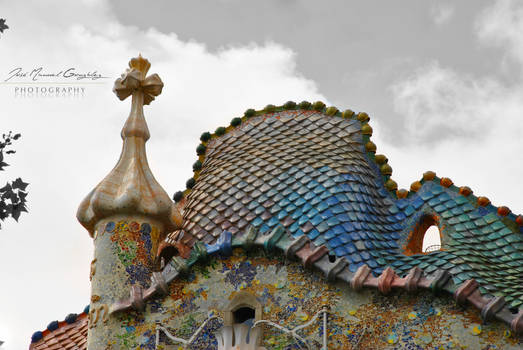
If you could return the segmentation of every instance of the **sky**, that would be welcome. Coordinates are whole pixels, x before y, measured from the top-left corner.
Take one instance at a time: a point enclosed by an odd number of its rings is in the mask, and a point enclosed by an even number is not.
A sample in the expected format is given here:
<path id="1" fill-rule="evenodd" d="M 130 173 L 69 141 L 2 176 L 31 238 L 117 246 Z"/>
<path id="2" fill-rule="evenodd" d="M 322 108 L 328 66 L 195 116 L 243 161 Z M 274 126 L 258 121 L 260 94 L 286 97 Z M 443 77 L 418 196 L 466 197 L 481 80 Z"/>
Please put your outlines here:
<path id="1" fill-rule="evenodd" d="M 89 265 L 93 255 L 93 242 L 74 216 L 81 200 L 115 165 L 121 150 L 120 131 L 130 110 L 130 101 L 119 101 L 111 91 L 113 82 L 124 71 L 130 58 L 140 53 L 152 62 L 151 73 L 158 73 L 166 85 L 161 95 L 144 110 L 151 134 L 147 147 L 150 168 L 169 194 L 184 188 L 185 181 L 190 177 L 200 134 L 228 123 L 249 108 L 261 109 L 268 104 L 280 105 L 289 100 L 321 100 L 342 110 L 366 111 L 370 116 L 378 151 L 388 157 L 399 186 L 407 189 L 429 169 L 452 179 L 456 185 L 469 185 L 477 195 L 488 196 L 494 205 L 506 205 L 516 213 L 523 213 L 523 198 L 521 189 L 523 138 L 523 3 L 513 0 L 419 1 L 415 0 L 381 1 L 219 0 L 165 1 L 148 2 L 131 0 L 37 1 L 0 1 L 0 16 L 10 28 L 0 35 L 0 132 L 15 131 L 23 135 L 14 146 L 17 152 L 6 160 L 11 165 L 0 173 L 0 183 L 20 176 L 29 183 L 28 210 L 16 224 L 12 219 L 1 224 L 0 237 L 0 340 L 5 341 L 2 350 L 27 349 L 32 332 L 45 329 L 52 320 L 63 320 L 69 312 L 80 313 L 89 302 Z M 14 68 L 29 71 L 39 67 L 50 73 L 73 67 L 76 72 L 97 72 L 106 78 L 94 81 L 62 79 L 64 86 L 84 89 L 84 93 L 36 94 L 14 91 L 18 87 L 52 87 L 45 78 L 30 86 L 24 76 L 5 81 Z"/>

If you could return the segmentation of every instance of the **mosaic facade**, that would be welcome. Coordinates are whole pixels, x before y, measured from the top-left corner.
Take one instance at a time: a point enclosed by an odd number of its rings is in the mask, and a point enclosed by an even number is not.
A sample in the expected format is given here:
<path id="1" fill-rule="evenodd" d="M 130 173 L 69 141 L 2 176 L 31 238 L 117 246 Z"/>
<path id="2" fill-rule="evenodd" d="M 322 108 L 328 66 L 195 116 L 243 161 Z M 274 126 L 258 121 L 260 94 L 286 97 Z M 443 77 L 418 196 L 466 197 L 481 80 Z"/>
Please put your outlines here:
<path id="1" fill-rule="evenodd" d="M 210 314 L 226 317 L 223 312 L 229 302 L 237 293 L 246 292 L 254 295 L 262 305 L 263 318 L 289 328 L 305 323 L 324 305 L 329 305 L 327 329 L 329 349 L 521 349 L 523 342 L 514 337 L 504 325 L 496 321 L 484 326 L 477 310 L 465 309 L 447 297 L 437 297 L 427 292 L 411 295 L 400 293 L 384 296 L 375 291 L 367 290 L 355 292 L 342 283 L 329 283 L 319 274 L 305 269 L 302 265 L 292 262 L 286 262 L 277 257 L 248 256 L 238 249 L 231 258 L 213 258 L 206 264 L 197 264 L 186 276 L 171 283 L 167 297 L 148 303 L 144 313 L 123 313 L 118 316 L 120 326 L 111 345 L 113 349 L 156 349 L 156 328 L 157 321 L 179 338 L 189 339 Z M 267 350 L 286 349 L 299 349 L 301 344 L 290 336 L 272 327 L 264 327 L 262 344 Z M 216 340 L 213 334 L 224 323 L 220 320 L 213 320 L 188 349 L 216 349 Z M 308 341 L 309 349 L 320 349 L 323 332 L 321 319 L 299 333 Z M 181 345 L 170 340 L 160 332 L 159 349 L 182 349 Z"/>
<path id="2" fill-rule="evenodd" d="M 157 225 L 147 222 L 139 222 L 129 218 L 122 218 L 118 220 L 103 222 L 98 225 L 94 235 L 95 251 L 94 259 L 91 265 L 91 300 L 89 316 L 89 331 L 93 336 L 88 343 L 89 348 L 100 348 L 100 342 L 111 337 L 110 327 L 115 325 L 114 320 L 109 317 L 110 308 L 112 304 L 128 295 L 128 290 L 134 285 L 145 286 L 152 272 L 155 253 L 158 247 L 159 234 Z"/>

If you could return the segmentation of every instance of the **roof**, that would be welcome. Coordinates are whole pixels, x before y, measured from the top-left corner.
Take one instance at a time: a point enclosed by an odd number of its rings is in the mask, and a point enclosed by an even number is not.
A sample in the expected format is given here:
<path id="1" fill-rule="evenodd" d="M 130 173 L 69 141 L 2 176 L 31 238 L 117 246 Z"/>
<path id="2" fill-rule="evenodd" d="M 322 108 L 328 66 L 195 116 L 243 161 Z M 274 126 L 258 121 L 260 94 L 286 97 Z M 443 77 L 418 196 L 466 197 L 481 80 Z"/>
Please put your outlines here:
<path id="1" fill-rule="evenodd" d="M 523 305 L 523 217 L 512 214 L 507 207 L 493 207 L 487 198 L 474 196 L 468 187 L 457 188 L 450 179 L 437 177 L 434 172 L 428 172 L 408 190 L 399 190 L 390 176 L 393 171 L 384 155 L 375 155 L 376 147 L 370 140 L 371 129 L 366 113 L 354 114 L 351 110 L 341 113 L 333 107 L 327 109 L 320 103 L 307 107 L 271 107 L 271 112 L 263 111 L 251 116 L 221 136 L 215 135 L 199 146 L 200 157 L 195 166 L 195 176 L 180 203 L 183 207 L 183 242 L 190 244 L 196 240 L 212 244 L 224 230 L 236 234 L 242 234 L 251 224 L 263 234 L 281 225 L 294 237 L 306 236 L 317 246 L 325 246 L 334 256 L 347 258 L 351 273 L 363 265 L 368 265 L 377 276 L 390 266 L 403 276 L 413 267 L 419 267 L 427 273 L 433 273 L 437 268 L 450 272 L 457 284 L 473 278 L 480 282 L 482 293 L 503 296 L 512 308 Z M 406 254 L 406 247 L 412 234 L 427 216 L 434 217 L 443 234 L 443 250 L 425 254 Z"/>
<path id="2" fill-rule="evenodd" d="M 63 349 L 70 350 L 87 350 L 88 317 L 89 307 L 88 305 L 83 312 L 79 314 L 69 314 L 64 321 L 52 321 L 44 331 L 38 331 L 33 334 L 31 344 L 29 348 L 31 350 L 59 350 Z"/>
<path id="3" fill-rule="evenodd" d="M 184 232 L 206 243 L 213 242 L 224 229 L 234 234 L 244 229 L 250 224 L 260 228 L 262 234 L 281 222 L 286 228 L 292 226 L 292 232 L 298 235 L 306 233 L 317 243 L 321 244 L 329 240 L 322 229 L 326 224 L 327 216 L 319 216 L 322 208 L 328 209 L 334 203 L 337 193 L 340 197 L 350 191 L 339 186 L 354 180 L 354 187 L 368 188 L 369 192 L 355 198 L 358 212 L 366 211 L 366 200 L 370 200 L 380 216 L 391 216 L 387 211 L 386 193 L 378 190 L 384 186 L 375 179 L 375 172 L 368 164 L 362 148 L 362 137 L 359 122 L 353 119 L 325 118 L 322 112 L 295 110 L 254 117 L 243 125 L 219 138 L 213 139 L 206 145 L 207 151 L 199 177 L 187 198 L 187 203 L 184 209 Z M 382 233 L 393 231 L 394 227 L 379 227 Z M 311 209 L 310 218 L 303 218 Z M 305 224 L 312 221 L 317 224 Z M 341 208 L 344 213 L 349 210 Z"/>

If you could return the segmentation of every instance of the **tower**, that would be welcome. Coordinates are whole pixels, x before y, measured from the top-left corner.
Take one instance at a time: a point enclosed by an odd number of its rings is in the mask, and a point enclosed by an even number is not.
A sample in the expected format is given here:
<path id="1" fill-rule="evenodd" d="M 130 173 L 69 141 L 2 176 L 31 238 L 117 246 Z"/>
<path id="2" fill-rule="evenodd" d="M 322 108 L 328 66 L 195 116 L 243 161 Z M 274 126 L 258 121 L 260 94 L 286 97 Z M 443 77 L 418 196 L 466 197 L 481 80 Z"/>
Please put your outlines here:
<path id="1" fill-rule="evenodd" d="M 121 101 L 132 95 L 132 105 L 130 114 L 121 132 L 123 143 L 121 155 L 115 167 L 87 196 L 81 203 L 77 213 L 78 220 L 88 231 L 94 242 L 94 258 L 91 264 L 91 300 L 89 316 L 88 349 L 102 349 L 114 342 L 112 332 L 118 325 L 114 316 L 110 316 L 110 306 L 119 300 L 129 296 L 129 292 L 139 293 L 150 280 L 159 242 L 170 232 L 181 225 L 181 216 L 167 194 L 155 179 L 148 165 L 145 148 L 145 144 L 150 136 L 143 112 L 143 106 L 151 103 L 162 91 L 163 83 L 157 74 L 146 76 L 151 64 L 140 56 L 129 61 L 129 68 L 115 83 L 113 90 Z"/>

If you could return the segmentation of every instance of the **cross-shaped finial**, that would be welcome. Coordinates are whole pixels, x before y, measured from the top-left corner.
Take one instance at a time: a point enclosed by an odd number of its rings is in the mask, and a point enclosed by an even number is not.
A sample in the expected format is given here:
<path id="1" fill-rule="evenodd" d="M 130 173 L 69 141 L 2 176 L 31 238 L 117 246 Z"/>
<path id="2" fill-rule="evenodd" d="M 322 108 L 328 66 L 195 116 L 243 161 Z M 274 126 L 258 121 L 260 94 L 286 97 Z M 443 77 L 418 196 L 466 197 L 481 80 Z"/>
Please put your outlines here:
<path id="1" fill-rule="evenodd" d="M 129 61 L 129 69 L 120 78 L 115 81 L 114 91 L 121 101 L 132 95 L 131 110 L 122 130 L 123 147 L 117 164 L 113 169 L 84 200 L 78 209 L 77 216 L 82 225 L 87 228 L 91 236 L 95 235 L 97 225 L 107 218 L 122 217 L 132 217 L 147 222 L 158 222 L 160 237 L 154 238 L 155 245 L 162 241 L 166 233 L 181 228 L 182 217 L 165 191 L 155 179 L 148 165 L 145 144 L 150 135 L 143 111 L 143 105 L 148 104 L 162 92 L 163 84 L 157 74 L 146 76 L 150 66 L 150 62 L 140 56 Z M 156 253 L 156 248 L 151 250 L 151 254 Z"/>
<path id="2" fill-rule="evenodd" d="M 120 100 L 124 100 L 134 92 L 137 91 L 142 91 L 144 95 L 143 103 L 146 105 L 150 104 L 162 91 L 163 83 L 160 78 L 156 73 L 146 77 L 146 75 L 151 65 L 149 61 L 140 55 L 136 58 L 131 59 L 129 63 L 129 67 L 123 75 L 115 81 L 113 90 Z"/>

